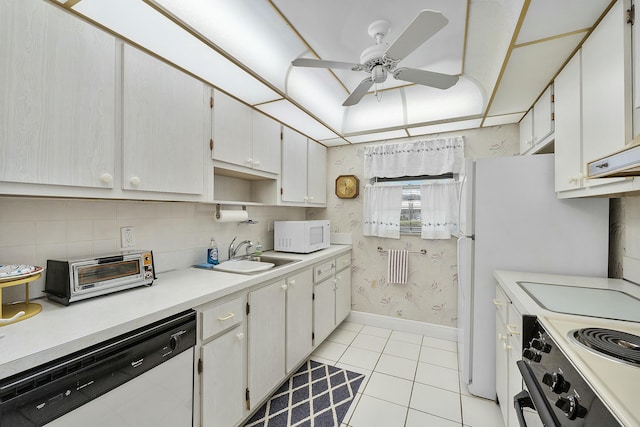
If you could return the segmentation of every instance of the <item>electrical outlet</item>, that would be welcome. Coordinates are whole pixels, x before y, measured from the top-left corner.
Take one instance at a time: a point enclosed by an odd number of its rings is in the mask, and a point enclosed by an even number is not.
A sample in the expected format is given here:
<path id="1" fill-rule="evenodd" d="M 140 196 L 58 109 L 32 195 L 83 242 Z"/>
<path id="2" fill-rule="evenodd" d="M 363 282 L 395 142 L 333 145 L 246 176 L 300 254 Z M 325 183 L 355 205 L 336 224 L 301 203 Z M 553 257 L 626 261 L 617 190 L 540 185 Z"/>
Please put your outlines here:
<path id="1" fill-rule="evenodd" d="M 136 244 L 135 231 L 133 226 L 126 226 L 121 228 L 121 248 L 130 248 L 135 247 Z"/>

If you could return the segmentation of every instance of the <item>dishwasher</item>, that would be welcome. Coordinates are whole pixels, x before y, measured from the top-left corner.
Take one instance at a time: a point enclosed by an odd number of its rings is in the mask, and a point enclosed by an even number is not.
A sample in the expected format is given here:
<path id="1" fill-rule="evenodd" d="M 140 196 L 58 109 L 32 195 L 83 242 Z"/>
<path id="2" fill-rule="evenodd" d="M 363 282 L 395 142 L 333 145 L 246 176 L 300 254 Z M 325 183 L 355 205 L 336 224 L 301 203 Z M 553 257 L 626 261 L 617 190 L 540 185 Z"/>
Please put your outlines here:
<path id="1" fill-rule="evenodd" d="M 196 312 L 189 310 L 84 349 L 4 379 L 0 381 L 0 427 L 40 426 L 63 427 L 89 426 L 96 427 L 126 426 L 137 427 L 166 426 L 185 427 L 193 425 L 194 350 L 196 339 Z"/>

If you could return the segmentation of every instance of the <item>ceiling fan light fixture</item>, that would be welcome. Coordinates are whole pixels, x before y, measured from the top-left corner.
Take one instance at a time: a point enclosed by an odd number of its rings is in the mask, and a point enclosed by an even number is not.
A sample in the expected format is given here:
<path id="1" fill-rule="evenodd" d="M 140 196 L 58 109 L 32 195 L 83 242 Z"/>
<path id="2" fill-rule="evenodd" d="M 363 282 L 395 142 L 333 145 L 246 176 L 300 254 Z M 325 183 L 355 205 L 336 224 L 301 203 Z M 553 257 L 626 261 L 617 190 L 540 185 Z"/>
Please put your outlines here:
<path id="1" fill-rule="evenodd" d="M 387 76 L 387 70 L 381 65 L 377 65 L 372 68 L 371 73 L 371 78 L 375 84 L 383 83 L 386 80 Z"/>

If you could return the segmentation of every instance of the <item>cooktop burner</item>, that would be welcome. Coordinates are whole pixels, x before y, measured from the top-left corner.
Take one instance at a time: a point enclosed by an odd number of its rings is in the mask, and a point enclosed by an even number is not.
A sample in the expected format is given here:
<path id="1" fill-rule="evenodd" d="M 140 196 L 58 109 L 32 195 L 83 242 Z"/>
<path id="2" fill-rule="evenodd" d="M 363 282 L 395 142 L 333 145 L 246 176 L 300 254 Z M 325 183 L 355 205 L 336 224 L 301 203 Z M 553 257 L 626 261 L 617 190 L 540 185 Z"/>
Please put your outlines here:
<path id="1" fill-rule="evenodd" d="M 589 350 L 632 365 L 640 366 L 640 336 L 616 330 L 601 328 L 583 328 L 569 332 L 569 336 L 576 342 L 580 344 Z"/>

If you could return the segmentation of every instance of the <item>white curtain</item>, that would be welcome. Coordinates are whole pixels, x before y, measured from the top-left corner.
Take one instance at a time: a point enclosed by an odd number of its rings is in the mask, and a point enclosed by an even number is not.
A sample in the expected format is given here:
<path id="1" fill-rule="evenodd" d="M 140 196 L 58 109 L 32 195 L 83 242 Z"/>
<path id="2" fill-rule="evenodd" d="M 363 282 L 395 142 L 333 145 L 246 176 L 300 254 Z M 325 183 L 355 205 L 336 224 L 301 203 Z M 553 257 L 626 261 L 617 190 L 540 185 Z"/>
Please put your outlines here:
<path id="1" fill-rule="evenodd" d="M 363 233 L 366 236 L 373 236 L 400 239 L 400 220 L 402 197 L 402 186 L 398 185 L 378 185 L 374 186 L 367 185 L 364 192 Z"/>
<path id="2" fill-rule="evenodd" d="M 457 231 L 458 219 L 458 199 L 459 183 L 453 180 L 447 180 L 445 181 L 434 181 L 422 183 L 420 187 L 421 193 L 421 239 L 448 239 Z"/>
<path id="3" fill-rule="evenodd" d="M 408 176 L 437 175 L 448 173 L 460 173 L 464 165 L 464 142 L 462 136 L 443 138 L 405 143 L 396 143 L 365 147 L 364 157 L 364 175 L 367 180 L 375 177 L 382 178 L 392 178 Z"/>

